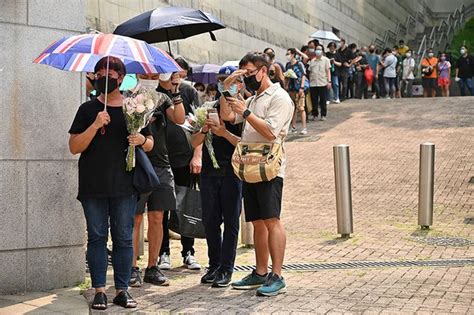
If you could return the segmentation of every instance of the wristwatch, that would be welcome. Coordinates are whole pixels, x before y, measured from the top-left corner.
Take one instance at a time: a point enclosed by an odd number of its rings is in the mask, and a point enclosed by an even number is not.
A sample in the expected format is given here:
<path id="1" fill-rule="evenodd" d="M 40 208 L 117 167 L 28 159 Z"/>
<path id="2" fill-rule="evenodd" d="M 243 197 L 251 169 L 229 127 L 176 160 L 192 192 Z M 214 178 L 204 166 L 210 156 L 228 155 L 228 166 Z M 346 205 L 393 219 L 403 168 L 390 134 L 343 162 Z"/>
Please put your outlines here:
<path id="1" fill-rule="evenodd" d="M 243 112 L 242 116 L 245 120 L 251 113 L 252 112 L 248 109 L 247 109 Z"/>

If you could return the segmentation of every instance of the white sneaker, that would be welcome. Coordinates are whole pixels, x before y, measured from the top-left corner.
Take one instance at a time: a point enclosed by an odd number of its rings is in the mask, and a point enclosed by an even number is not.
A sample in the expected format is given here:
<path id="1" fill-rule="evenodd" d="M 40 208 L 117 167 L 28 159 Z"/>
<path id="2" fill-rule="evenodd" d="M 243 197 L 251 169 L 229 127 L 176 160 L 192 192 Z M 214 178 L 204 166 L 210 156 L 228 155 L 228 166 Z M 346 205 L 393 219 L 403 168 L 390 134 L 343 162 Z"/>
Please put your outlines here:
<path id="1" fill-rule="evenodd" d="M 334 102 L 334 103 L 339 104 L 340 102 L 339 98 L 338 100 L 337 98 Z"/>
<path id="2" fill-rule="evenodd" d="M 326 117 L 324 116 L 323 116 L 319 119 L 322 121 L 326 121 Z"/>
<path id="3" fill-rule="evenodd" d="M 301 130 L 300 133 L 302 135 L 306 135 L 307 133 L 307 128 L 305 128 Z"/>
<path id="4" fill-rule="evenodd" d="M 160 258 L 158 264 L 159 269 L 164 270 L 170 270 L 171 268 L 171 263 L 170 256 L 167 254 L 165 253 L 160 256 Z"/>
<path id="5" fill-rule="evenodd" d="M 187 255 L 183 260 L 183 265 L 187 267 L 188 269 L 193 270 L 199 270 L 201 269 L 201 265 L 197 262 L 196 258 L 192 255 L 190 251 L 189 252 L 188 250 Z"/>
<path id="6" fill-rule="evenodd" d="M 298 128 L 292 127 L 291 128 L 291 133 L 296 134 L 298 132 L 297 129 Z"/>
<path id="7" fill-rule="evenodd" d="M 376 99 L 378 97 L 374 94 L 372 97 L 372 99 Z"/>
<path id="8" fill-rule="evenodd" d="M 329 105 L 330 103 L 330 101 L 326 101 L 326 105 Z"/>

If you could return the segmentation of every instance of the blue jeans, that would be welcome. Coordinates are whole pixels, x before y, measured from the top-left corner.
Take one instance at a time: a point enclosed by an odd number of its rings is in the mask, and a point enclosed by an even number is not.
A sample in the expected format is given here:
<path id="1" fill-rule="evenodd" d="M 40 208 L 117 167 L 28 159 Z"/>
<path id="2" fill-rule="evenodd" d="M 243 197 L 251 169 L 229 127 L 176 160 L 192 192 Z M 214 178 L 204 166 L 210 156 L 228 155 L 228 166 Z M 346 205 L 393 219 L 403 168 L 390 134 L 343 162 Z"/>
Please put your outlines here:
<path id="1" fill-rule="evenodd" d="M 108 262 L 107 251 L 107 246 L 109 223 L 110 219 L 110 227 L 113 245 L 112 254 L 112 263 L 114 271 L 114 276 L 115 288 L 118 290 L 127 290 L 131 274 L 133 251 L 132 237 L 135 213 L 137 204 L 137 195 L 103 198 L 82 198 L 81 201 L 83 207 L 87 225 L 88 240 L 87 245 L 87 257 L 92 283 L 92 287 L 96 288 L 105 287 L 106 283 L 106 275 Z"/>
<path id="2" fill-rule="evenodd" d="M 203 215 L 203 220 L 208 248 L 209 266 L 211 269 L 218 268 L 232 273 L 234 265 L 238 240 L 239 224 L 239 220 L 242 202 L 242 183 L 237 177 L 233 176 L 214 177 L 210 176 L 201 176 L 200 186 Z M 221 224 L 224 223 L 224 232 L 222 238 Z"/>
<path id="3" fill-rule="evenodd" d="M 465 88 L 467 87 L 472 97 L 473 95 L 474 97 L 474 85 L 472 79 L 473 78 L 460 78 L 460 80 L 458 81 L 460 89 L 461 95 L 462 96 L 466 96 Z"/>
<path id="4" fill-rule="evenodd" d="M 332 83 L 333 101 L 338 100 L 339 100 L 339 78 L 337 75 L 333 74 L 332 75 L 331 79 Z"/>

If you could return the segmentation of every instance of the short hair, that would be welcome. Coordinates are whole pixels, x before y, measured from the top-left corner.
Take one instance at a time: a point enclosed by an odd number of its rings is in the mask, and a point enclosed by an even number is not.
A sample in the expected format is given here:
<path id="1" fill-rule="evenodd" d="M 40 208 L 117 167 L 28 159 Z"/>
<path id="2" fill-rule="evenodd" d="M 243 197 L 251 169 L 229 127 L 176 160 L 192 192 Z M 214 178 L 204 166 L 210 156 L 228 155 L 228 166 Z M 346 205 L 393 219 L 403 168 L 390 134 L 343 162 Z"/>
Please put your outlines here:
<path id="1" fill-rule="evenodd" d="M 190 68 L 189 63 L 182 57 L 177 57 L 175 60 L 176 62 L 183 70 L 188 71 Z"/>
<path id="2" fill-rule="evenodd" d="M 391 49 L 387 47 L 386 47 L 383 53 L 384 54 L 391 53 L 392 51 L 392 49 Z"/>
<path id="3" fill-rule="evenodd" d="M 264 66 L 268 69 L 270 65 L 270 61 L 269 56 L 261 52 L 249 52 L 240 60 L 239 64 L 239 68 L 241 68 L 249 63 L 253 63 L 256 67 L 260 68 Z"/>
<path id="4" fill-rule="evenodd" d="M 306 45 L 303 45 L 300 50 L 300 51 L 304 53 L 305 51 L 309 49 L 310 48 Z"/>
<path id="5" fill-rule="evenodd" d="M 308 41 L 308 47 L 309 45 L 309 44 L 313 43 L 315 46 L 319 45 L 319 40 L 315 39 L 311 39 L 313 40 Z"/>
<path id="6" fill-rule="evenodd" d="M 344 38 L 341 37 L 340 40 L 340 42 L 344 42 L 345 43 L 346 42 Z"/>
<path id="7" fill-rule="evenodd" d="M 394 49 L 398 50 L 400 48 L 396 45 L 394 45 L 393 48 Z"/>
<path id="8" fill-rule="evenodd" d="M 209 84 L 206 89 L 206 93 L 212 91 L 217 91 L 217 84 L 212 84 L 214 83 L 210 84 Z"/>
<path id="9" fill-rule="evenodd" d="M 330 42 L 327 46 L 327 48 L 333 47 L 336 48 L 337 47 L 336 43 L 332 41 L 333 42 Z"/>
<path id="10" fill-rule="evenodd" d="M 403 44 L 404 42 L 403 38 L 402 40 L 401 38 L 399 41 L 399 44 Z"/>
<path id="11" fill-rule="evenodd" d="M 120 74 L 121 75 L 126 75 L 126 69 L 124 64 L 119 58 L 112 56 L 106 56 L 102 58 L 96 63 L 96 64 L 94 68 L 94 73 L 96 73 L 101 70 L 103 69 L 107 69 L 107 61 L 109 64 L 109 70 L 113 70 Z"/>
<path id="12" fill-rule="evenodd" d="M 206 87 L 205 86 L 202 82 L 197 82 L 194 84 L 194 88 L 202 87 L 203 89 L 204 91 Z"/>
<path id="13" fill-rule="evenodd" d="M 354 43 L 352 43 L 347 47 L 352 50 L 352 49 L 357 48 L 357 45 Z"/>
<path id="14" fill-rule="evenodd" d="M 269 50 L 273 51 L 274 53 L 274 49 L 270 47 L 268 47 L 263 50 L 264 53 L 268 51 Z"/>

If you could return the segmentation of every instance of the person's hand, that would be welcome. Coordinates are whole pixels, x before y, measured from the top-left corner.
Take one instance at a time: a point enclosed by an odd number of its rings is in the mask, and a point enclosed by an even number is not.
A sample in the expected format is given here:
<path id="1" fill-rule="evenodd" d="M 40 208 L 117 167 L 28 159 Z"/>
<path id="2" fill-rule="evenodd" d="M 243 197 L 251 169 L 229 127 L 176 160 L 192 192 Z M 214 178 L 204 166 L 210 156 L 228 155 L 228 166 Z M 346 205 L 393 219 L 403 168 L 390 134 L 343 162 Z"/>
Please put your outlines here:
<path id="1" fill-rule="evenodd" d="M 299 97 L 304 97 L 304 88 L 300 88 L 298 93 Z"/>
<path id="2" fill-rule="evenodd" d="M 179 87 L 181 83 L 181 79 L 178 73 L 173 73 L 171 77 L 171 81 L 172 87 L 171 89 L 172 93 L 177 93 L 179 91 Z"/>
<path id="3" fill-rule="evenodd" d="M 221 123 L 217 126 L 214 121 L 211 122 L 213 123 L 209 125 L 213 134 L 220 137 L 224 137 L 224 136 L 227 131 L 224 121 L 221 118 L 220 122 Z"/>
<path id="4" fill-rule="evenodd" d="M 242 115 L 245 110 L 246 110 L 246 106 L 245 101 L 242 100 L 234 97 L 229 97 L 231 98 L 226 98 L 227 103 L 228 103 L 232 110 L 234 112 L 240 115 Z"/>
<path id="5" fill-rule="evenodd" d="M 130 134 L 127 138 L 129 142 L 129 145 L 134 146 L 139 146 L 144 144 L 146 138 L 145 137 L 145 136 L 139 133 L 131 135 Z"/>
<path id="6" fill-rule="evenodd" d="M 201 172 L 202 164 L 202 160 L 201 156 L 193 156 L 193 157 L 190 162 L 189 166 L 190 168 L 190 172 L 193 174 L 200 174 Z"/>
<path id="7" fill-rule="evenodd" d="M 230 86 L 242 76 L 247 73 L 247 70 L 245 69 L 240 69 L 235 71 L 226 78 L 223 83 L 224 87 L 226 90 L 230 88 Z"/>
<path id="8" fill-rule="evenodd" d="M 331 90 L 332 86 L 332 83 L 329 82 L 326 87 L 327 87 L 328 90 Z"/>
<path id="9" fill-rule="evenodd" d="M 331 64 L 334 64 L 335 59 L 333 58 L 331 58 L 330 61 Z"/>
<path id="10" fill-rule="evenodd" d="M 93 128 L 97 130 L 110 123 L 111 119 L 107 111 L 102 111 L 98 113 L 95 120 L 93 124 L 92 123 Z"/>

